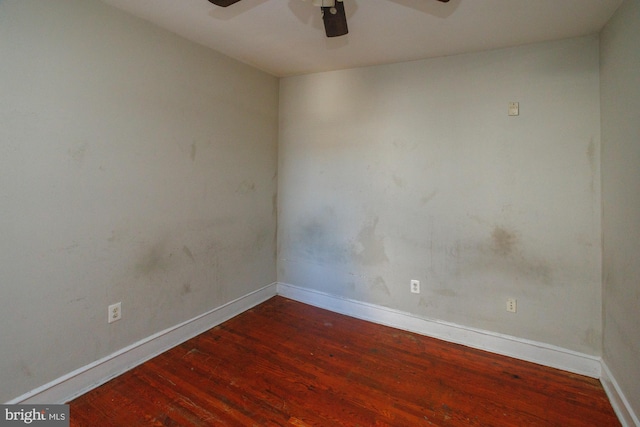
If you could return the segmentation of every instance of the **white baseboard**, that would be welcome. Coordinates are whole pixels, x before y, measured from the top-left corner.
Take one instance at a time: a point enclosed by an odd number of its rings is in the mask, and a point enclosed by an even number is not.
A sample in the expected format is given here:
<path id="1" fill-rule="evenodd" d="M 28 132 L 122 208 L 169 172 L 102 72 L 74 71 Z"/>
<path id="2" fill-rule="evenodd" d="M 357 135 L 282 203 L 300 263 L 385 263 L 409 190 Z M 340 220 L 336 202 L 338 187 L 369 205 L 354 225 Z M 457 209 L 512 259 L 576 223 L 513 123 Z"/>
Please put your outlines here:
<path id="1" fill-rule="evenodd" d="M 276 284 L 274 283 L 175 326 L 157 333 L 122 349 L 112 354 L 74 371 L 7 402 L 7 404 L 45 404 L 64 403 L 101 385 L 113 378 L 181 343 L 202 333 L 263 302 L 276 295 Z"/>
<path id="2" fill-rule="evenodd" d="M 282 283 L 274 283 L 180 324 L 155 334 L 11 400 L 6 404 L 64 403 L 96 387 L 175 346 L 277 295 L 353 317 L 492 352 L 600 379 L 616 413 L 624 427 L 640 427 L 640 422 L 605 363 L 599 358 L 546 344 L 436 320 L 423 318 L 404 312 Z"/>
<path id="3" fill-rule="evenodd" d="M 601 382 L 608 396 L 612 406 L 618 417 L 623 427 L 640 427 L 640 421 L 638 417 L 635 413 L 629 402 L 626 398 L 605 362 L 603 360 L 602 365 L 602 371 Z"/>
<path id="4" fill-rule="evenodd" d="M 348 299 L 288 284 L 278 283 L 277 290 L 279 295 L 308 304 L 353 317 L 392 327 L 491 352 L 599 379 L 601 375 L 601 358 L 551 345 L 483 330 L 471 328 L 447 322 L 419 317 L 413 314 L 376 305 Z"/>

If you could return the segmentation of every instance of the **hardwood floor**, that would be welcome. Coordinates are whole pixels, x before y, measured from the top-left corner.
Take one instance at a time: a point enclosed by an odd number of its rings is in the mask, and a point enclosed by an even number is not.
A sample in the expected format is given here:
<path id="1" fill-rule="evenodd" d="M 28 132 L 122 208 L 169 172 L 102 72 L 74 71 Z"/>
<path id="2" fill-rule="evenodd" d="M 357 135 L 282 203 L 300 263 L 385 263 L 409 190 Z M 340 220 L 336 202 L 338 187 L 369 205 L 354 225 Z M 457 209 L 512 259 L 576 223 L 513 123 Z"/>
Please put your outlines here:
<path id="1" fill-rule="evenodd" d="M 598 380 L 585 377 L 354 319 L 279 297 L 274 298 L 153 359 L 71 402 L 71 426 L 397 426 L 620 426 Z"/>

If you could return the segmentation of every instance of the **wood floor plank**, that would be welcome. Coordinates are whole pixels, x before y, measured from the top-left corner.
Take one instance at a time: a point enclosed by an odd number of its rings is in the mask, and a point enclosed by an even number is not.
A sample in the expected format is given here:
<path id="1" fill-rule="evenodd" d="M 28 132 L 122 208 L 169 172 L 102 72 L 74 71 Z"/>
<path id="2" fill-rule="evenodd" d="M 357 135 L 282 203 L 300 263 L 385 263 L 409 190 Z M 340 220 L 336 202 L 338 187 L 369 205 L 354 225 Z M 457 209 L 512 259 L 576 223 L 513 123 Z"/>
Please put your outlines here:
<path id="1" fill-rule="evenodd" d="M 620 426 L 598 380 L 351 318 L 279 297 L 274 298 L 172 349 L 71 402 L 71 426 L 78 426 L 335 426 Z"/>

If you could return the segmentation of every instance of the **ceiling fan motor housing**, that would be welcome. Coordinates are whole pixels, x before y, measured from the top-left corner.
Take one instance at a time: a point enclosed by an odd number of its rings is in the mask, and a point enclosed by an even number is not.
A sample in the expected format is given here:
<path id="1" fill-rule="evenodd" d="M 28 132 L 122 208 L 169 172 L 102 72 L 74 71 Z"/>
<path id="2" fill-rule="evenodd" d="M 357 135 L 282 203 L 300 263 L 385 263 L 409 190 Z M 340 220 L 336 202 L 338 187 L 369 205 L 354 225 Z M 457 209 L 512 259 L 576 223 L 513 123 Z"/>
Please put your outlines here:
<path id="1" fill-rule="evenodd" d="M 342 1 L 327 1 L 325 0 L 324 3 L 334 3 L 333 5 L 321 6 L 322 16 L 324 23 L 326 35 L 328 37 L 336 37 L 348 34 L 348 29 L 344 5 Z"/>
<path id="2" fill-rule="evenodd" d="M 312 0 L 313 5 L 321 8 L 323 20 L 327 37 L 336 37 L 348 34 L 348 29 L 346 15 L 344 7 L 343 0 Z M 241 0 L 208 0 L 212 3 L 218 6 L 227 7 Z M 437 0 L 444 3 L 450 0 Z"/>

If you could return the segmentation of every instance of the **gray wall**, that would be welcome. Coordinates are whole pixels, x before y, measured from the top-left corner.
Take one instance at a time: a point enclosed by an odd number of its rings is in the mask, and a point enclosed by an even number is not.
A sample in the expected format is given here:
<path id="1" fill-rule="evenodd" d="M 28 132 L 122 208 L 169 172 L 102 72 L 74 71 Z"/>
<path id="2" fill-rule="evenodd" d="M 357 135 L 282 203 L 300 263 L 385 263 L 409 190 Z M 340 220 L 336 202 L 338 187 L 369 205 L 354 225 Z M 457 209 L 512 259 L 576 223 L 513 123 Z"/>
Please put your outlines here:
<path id="1" fill-rule="evenodd" d="M 4 0 L 0 6 L 0 402 L 8 400 L 137 341 L 275 281 L 275 215 L 278 79 L 194 44 L 94 0 Z M 122 300 L 123 320 L 107 325 L 107 305 Z"/>
<path id="2" fill-rule="evenodd" d="M 640 398 L 638 286 L 640 246 L 639 144 L 639 2 L 627 0 L 600 36 L 600 55 L 596 36 L 483 53 L 288 78 L 281 80 L 278 280 L 425 316 L 541 341 L 598 356 L 604 335 L 604 359 L 638 414 Z M 0 312 L 0 401 L 6 401 L 154 333 L 235 299 L 276 280 L 275 259 L 278 80 L 92 0 L 0 0 Z M 601 236 L 599 95 L 602 99 L 603 255 Z M 123 302 L 123 321 L 107 325 L 106 306 L 119 300 Z M 508 314 L 504 309 L 507 296 L 519 299 L 518 314 Z M 520 101 L 521 116 L 506 117 L 508 101 Z M 409 294 L 409 279 L 422 280 L 422 294 Z"/>
<path id="3" fill-rule="evenodd" d="M 594 355 L 601 353 L 601 246 L 599 60 L 597 35 L 580 38 L 482 53 L 286 78 L 280 83 L 279 230 L 278 281 L 393 308 L 421 316 L 535 340 Z M 520 101 L 520 117 L 507 117 L 508 101 Z M 518 298 L 518 314 L 505 312 L 506 297 Z M 422 294 L 415 295 L 409 292 L 410 279 L 422 280 Z"/>
<path id="4" fill-rule="evenodd" d="M 626 0 L 601 33 L 601 90 L 602 138 L 603 237 L 604 360 L 614 376 L 636 414 L 640 414 L 640 48 L 640 2 L 636 0 Z"/>

